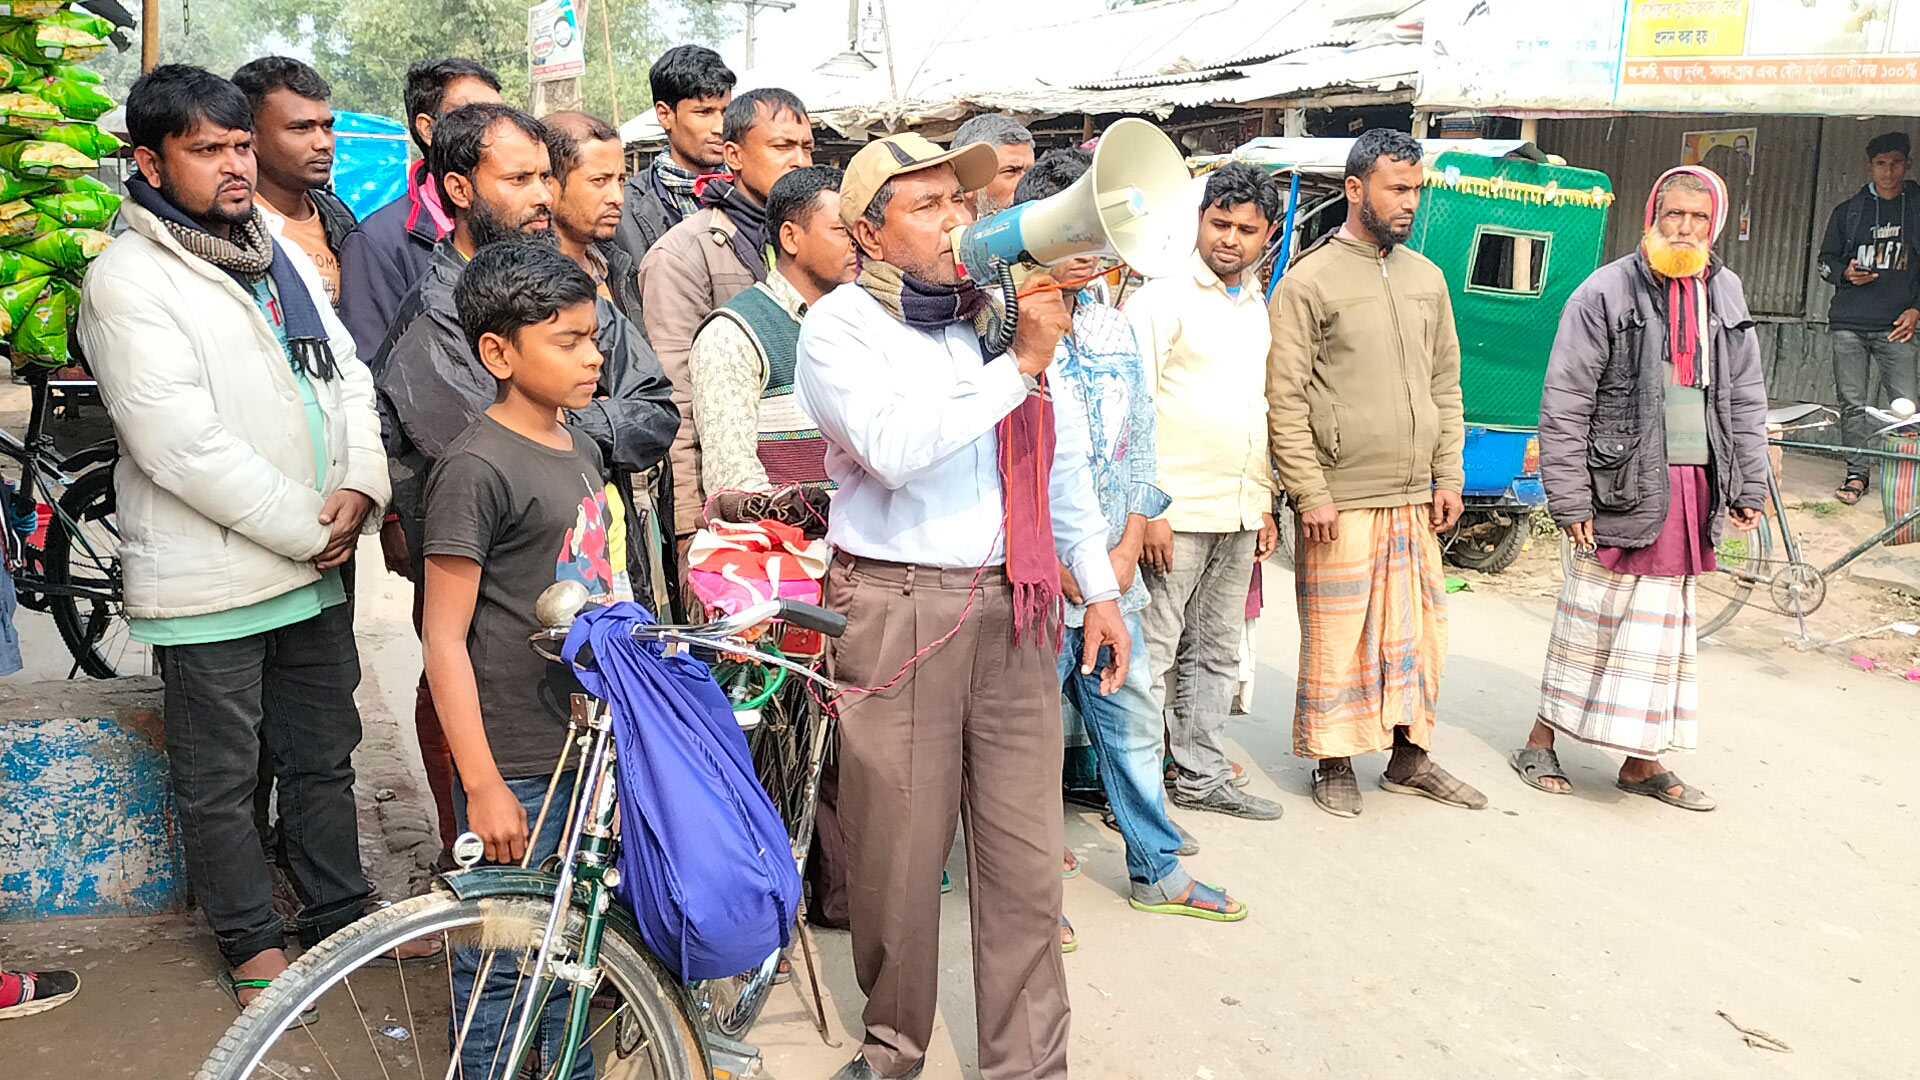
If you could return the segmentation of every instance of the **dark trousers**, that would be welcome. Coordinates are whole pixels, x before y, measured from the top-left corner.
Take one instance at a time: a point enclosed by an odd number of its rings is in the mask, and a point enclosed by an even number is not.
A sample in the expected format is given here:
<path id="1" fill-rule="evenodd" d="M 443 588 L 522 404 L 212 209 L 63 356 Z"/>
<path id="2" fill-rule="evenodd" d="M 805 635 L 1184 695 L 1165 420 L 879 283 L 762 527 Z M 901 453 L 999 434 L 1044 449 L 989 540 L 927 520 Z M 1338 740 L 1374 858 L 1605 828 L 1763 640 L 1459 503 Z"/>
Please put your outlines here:
<path id="1" fill-rule="evenodd" d="M 306 902 L 302 939 L 314 943 L 358 918 L 371 892 L 360 867 L 351 756 L 362 734 L 353 694 L 360 676 L 349 605 L 341 604 L 289 627 L 227 641 L 155 649 L 165 684 L 164 724 L 173 793 L 181 823 L 190 885 L 229 966 L 284 944 L 285 927 L 273 908 L 271 882 L 253 810 L 262 742 L 270 749 L 278 783 L 280 826 L 294 880 Z"/>

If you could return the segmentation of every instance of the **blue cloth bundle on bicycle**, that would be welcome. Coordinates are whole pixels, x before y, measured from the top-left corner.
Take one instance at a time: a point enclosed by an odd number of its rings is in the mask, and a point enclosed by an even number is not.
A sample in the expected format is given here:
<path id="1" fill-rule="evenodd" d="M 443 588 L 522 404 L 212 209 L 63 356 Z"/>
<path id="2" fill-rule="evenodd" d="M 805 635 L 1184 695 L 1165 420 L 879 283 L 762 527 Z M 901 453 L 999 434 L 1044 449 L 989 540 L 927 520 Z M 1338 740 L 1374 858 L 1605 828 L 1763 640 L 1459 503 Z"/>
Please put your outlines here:
<path id="1" fill-rule="evenodd" d="M 621 818 L 618 897 L 635 912 L 643 938 L 660 960 L 686 980 L 718 979 L 750 970 L 789 942 L 802 889 L 785 826 L 758 780 L 747 744 L 726 698 L 703 663 L 687 655 L 664 656 L 661 645 L 634 641 L 631 628 L 656 621 L 643 607 L 627 601 L 582 613 L 573 624 L 562 653 L 572 663 L 584 641 L 590 643 L 593 668 L 574 667 L 586 691 L 611 704 L 617 760 L 616 779 Z"/>

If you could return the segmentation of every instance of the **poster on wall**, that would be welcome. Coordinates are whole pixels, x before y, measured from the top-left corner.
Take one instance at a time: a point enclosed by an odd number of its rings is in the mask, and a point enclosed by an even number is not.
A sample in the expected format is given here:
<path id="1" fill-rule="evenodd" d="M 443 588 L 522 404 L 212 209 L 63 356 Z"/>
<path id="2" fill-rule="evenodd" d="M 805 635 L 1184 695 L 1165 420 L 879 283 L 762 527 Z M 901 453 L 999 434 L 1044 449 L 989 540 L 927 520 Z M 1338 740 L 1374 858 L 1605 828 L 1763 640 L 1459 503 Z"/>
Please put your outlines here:
<path id="1" fill-rule="evenodd" d="M 529 80 L 534 83 L 580 77 L 584 71 L 584 42 L 578 28 L 576 14 L 572 0 L 549 0 L 529 8 Z"/>
<path id="2" fill-rule="evenodd" d="M 1428 14 L 1419 106 L 1541 111 L 1650 110 L 1692 112 L 1810 113 L 1831 115 L 1912 114 L 1920 97 L 1920 0 L 1608 0 L 1550 5 L 1504 0 L 1437 0 Z"/>
<path id="3" fill-rule="evenodd" d="M 1757 130 L 1753 128 L 1690 131 L 1682 133 L 1681 164 L 1703 166 L 1720 176 L 1728 190 L 1729 226 L 1733 227 L 1738 241 L 1749 241 L 1752 229 L 1752 191 L 1755 172 L 1755 154 L 1757 146 Z"/>

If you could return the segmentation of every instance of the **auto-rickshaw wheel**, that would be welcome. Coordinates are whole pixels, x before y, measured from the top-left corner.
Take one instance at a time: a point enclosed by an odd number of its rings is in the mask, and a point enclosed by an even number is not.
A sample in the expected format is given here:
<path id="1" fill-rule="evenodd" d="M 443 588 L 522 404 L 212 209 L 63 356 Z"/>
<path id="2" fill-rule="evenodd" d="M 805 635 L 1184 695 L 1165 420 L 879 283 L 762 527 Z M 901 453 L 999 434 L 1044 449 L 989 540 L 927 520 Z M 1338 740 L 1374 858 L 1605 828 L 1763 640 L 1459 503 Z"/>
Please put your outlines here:
<path id="1" fill-rule="evenodd" d="M 1441 541 L 1446 560 L 1454 565 L 1484 573 L 1497 573 L 1507 568 L 1516 560 L 1526 541 L 1529 521 L 1524 515 L 1500 510 L 1467 510 L 1453 529 L 1442 535 Z"/>

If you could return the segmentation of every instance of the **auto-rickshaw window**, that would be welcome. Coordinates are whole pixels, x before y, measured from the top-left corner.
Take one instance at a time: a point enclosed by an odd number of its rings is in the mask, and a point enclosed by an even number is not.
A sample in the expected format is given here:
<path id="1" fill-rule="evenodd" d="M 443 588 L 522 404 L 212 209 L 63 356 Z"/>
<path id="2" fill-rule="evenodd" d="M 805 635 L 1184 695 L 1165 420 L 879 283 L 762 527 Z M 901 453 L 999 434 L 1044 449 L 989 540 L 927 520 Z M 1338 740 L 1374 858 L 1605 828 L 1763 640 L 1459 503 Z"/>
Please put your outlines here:
<path id="1" fill-rule="evenodd" d="M 1541 293 L 1550 249 L 1551 235 L 1482 226 L 1476 232 L 1467 286 L 1470 291 L 1503 293 L 1535 297 Z"/>

